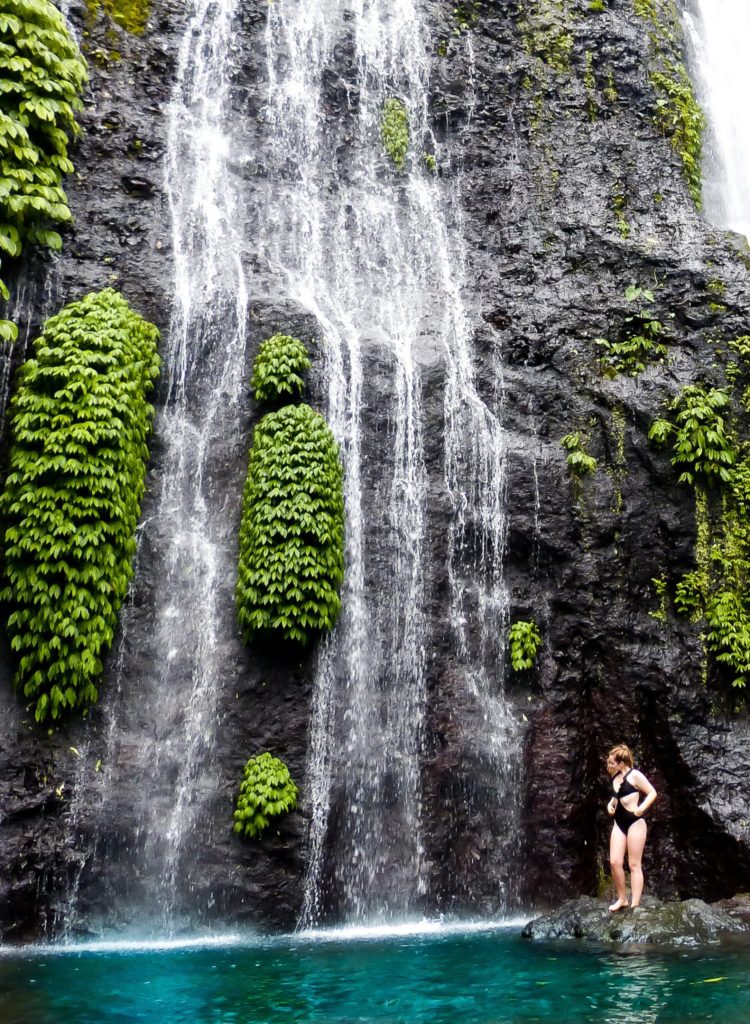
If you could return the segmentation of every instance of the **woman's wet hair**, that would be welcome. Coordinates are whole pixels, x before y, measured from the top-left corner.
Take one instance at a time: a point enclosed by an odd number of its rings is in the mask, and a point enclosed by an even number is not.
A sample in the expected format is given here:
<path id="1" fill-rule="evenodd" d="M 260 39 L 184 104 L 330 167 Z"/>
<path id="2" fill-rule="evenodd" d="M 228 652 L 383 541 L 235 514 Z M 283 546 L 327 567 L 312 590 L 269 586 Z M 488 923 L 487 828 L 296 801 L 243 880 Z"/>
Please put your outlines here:
<path id="1" fill-rule="evenodd" d="M 633 755 L 629 747 L 623 744 L 621 744 L 612 748 L 607 755 L 607 760 L 612 758 L 622 763 L 626 764 L 629 768 L 633 768 L 634 760 Z"/>

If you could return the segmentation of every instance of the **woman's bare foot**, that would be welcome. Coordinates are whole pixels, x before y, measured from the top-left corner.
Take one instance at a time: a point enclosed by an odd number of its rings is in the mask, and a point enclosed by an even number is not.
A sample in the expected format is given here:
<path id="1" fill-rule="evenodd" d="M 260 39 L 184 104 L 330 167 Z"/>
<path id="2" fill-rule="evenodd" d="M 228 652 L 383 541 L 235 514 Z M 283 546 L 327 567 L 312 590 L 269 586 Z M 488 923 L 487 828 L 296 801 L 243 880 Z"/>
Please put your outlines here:
<path id="1" fill-rule="evenodd" d="M 618 898 L 615 903 L 609 906 L 609 912 L 614 913 L 618 911 L 623 908 L 626 908 L 628 905 L 627 899 Z"/>

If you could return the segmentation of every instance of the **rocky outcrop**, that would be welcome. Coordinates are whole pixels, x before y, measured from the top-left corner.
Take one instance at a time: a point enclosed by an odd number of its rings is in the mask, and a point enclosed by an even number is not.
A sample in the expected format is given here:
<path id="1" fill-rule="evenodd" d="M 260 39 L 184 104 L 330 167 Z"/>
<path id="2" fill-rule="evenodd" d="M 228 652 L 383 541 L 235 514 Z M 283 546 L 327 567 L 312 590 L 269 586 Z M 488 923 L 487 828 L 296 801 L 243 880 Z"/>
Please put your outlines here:
<path id="1" fill-rule="evenodd" d="M 566 903 L 556 911 L 530 921 L 523 930 L 522 938 L 547 941 L 571 938 L 599 944 L 646 944 L 671 947 L 695 947 L 719 942 L 724 939 L 750 934 L 750 926 L 717 905 L 711 906 L 696 898 L 680 902 L 662 902 L 647 896 L 640 906 L 611 914 L 605 902 L 591 897 L 583 897 Z"/>
<path id="2" fill-rule="evenodd" d="M 513 793 L 504 795 L 460 722 L 476 712 L 461 688 L 452 633 L 444 541 L 450 516 L 442 461 L 445 373 L 438 347 L 425 338 L 419 364 L 424 402 L 425 463 L 429 477 L 428 670 L 422 804 L 427 881 L 424 908 L 494 912 L 511 900 L 553 901 L 597 889 L 605 865 L 609 825 L 603 755 L 613 742 L 628 741 L 657 789 L 644 865 L 650 890 L 662 896 L 719 899 L 746 888 L 750 872 L 750 831 L 746 789 L 750 721 L 716 664 L 706 663 L 698 626 L 660 611 L 651 580 L 664 575 L 670 588 L 693 564 L 696 530 L 692 500 L 664 456 L 647 445 L 648 426 L 681 386 L 698 379 L 723 384 L 720 341 L 746 333 L 750 288 L 747 252 L 740 240 L 713 229 L 695 208 L 676 153 L 654 124 L 655 96 L 648 75 L 653 29 L 628 0 L 610 0 L 600 12 L 586 1 L 501 0 L 482 4 L 468 35 L 454 35 L 454 0 L 424 0 L 432 28 L 431 123 L 437 139 L 448 139 L 460 160 L 439 170 L 447 192 L 459 164 L 477 387 L 506 430 L 507 581 L 511 618 L 536 619 L 545 639 L 534 671 L 505 679 L 524 733 L 524 772 Z M 125 633 L 106 671 L 103 706 L 52 731 L 40 731 L 11 690 L 9 651 L 0 649 L 0 926 L 7 940 L 60 934 L 75 896 L 79 926 L 126 928 L 134 923 L 119 907 L 149 904 L 149 884 L 133 870 L 133 851 L 146 841 L 128 817 L 145 783 L 130 772 L 133 740 L 125 728 L 120 752 L 123 786 L 103 821 L 95 815 L 97 759 L 111 725 L 106 703 L 121 683 L 140 689 L 160 653 L 145 642 L 160 565 L 155 537 L 141 544 Z M 91 78 L 75 175 L 67 186 L 76 220 L 59 260 L 29 262 L 19 272 L 16 310 L 29 336 L 46 315 L 89 290 L 114 284 L 146 319 L 168 329 L 172 294 L 171 225 L 163 181 L 167 110 L 187 6 L 175 0 L 158 0 L 144 35 L 136 38 L 101 20 L 86 26 Z M 232 682 L 221 699 L 213 791 L 206 805 L 206 841 L 190 849 L 182 906 L 202 923 L 233 921 L 290 929 L 298 918 L 306 860 L 306 809 L 291 815 L 269 839 L 246 846 L 230 831 L 233 791 L 248 755 L 264 748 L 281 754 L 304 793 L 314 654 L 245 651 L 236 636 L 227 643 L 221 670 Z M 247 369 L 260 340 L 280 329 L 310 339 L 319 325 L 278 294 L 278 283 L 253 241 L 253 209 L 264 200 L 265 1 L 246 0 L 236 20 L 235 67 L 229 98 L 247 154 L 230 171 L 243 187 L 248 227 L 243 262 L 253 274 Z M 669 358 L 635 377 L 604 373 L 595 338 L 616 336 L 630 310 L 625 293 L 630 284 L 654 290 L 656 315 L 669 327 Z M 365 503 L 372 531 L 382 530 L 382 507 L 372 477 L 392 423 L 390 355 L 376 340 L 363 342 L 368 395 L 362 417 Z M 356 107 L 348 16 L 342 19 L 342 42 L 323 85 L 331 119 L 352 117 Z M 247 455 L 228 445 L 211 468 L 215 501 L 238 513 Z M 578 485 L 570 477 L 560 437 L 581 430 L 599 470 Z M 498 806 L 505 800 L 521 807 L 521 843 L 505 843 Z M 649 906 L 611 926 L 646 935 Z M 160 440 L 155 437 L 149 480 L 151 502 L 161 480 Z M 388 590 L 392 583 L 378 564 L 368 564 L 366 585 Z M 221 615 L 233 622 L 231 584 L 221 595 Z M 321 374 L 312 380 L 313 405 L 324 407 Z M 87 16 L 83 2 L 70 5 L 80 31 Z M 149 714 L 145 697 L 127 728 Z M 467 576 L 474 552 L 467 543 Z"/>

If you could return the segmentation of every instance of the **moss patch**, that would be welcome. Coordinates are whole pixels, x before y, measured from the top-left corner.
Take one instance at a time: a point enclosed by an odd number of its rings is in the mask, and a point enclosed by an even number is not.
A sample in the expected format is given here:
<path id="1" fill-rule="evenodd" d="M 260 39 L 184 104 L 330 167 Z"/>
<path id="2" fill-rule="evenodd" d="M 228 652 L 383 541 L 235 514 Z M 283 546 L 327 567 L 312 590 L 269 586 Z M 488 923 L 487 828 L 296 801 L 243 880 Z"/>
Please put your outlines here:
<path id="1" fill-rule="evenodd" d="M 139 35 L 144 33 L 151 11 L 151 0 L 85 0 L 90 19 L 93 20 L 102 12 L 109 16 L 111 20 L 131 34 Z"/>

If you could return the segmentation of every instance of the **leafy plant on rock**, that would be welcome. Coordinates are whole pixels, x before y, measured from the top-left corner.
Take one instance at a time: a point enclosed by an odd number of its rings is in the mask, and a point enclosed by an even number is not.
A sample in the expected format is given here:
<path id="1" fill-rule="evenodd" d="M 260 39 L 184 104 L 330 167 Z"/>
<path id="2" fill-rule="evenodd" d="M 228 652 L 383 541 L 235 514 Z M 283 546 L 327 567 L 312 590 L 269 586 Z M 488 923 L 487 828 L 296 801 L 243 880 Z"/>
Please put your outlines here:
<path id="1" fill-rule="evenodd" d="M 461 0 L 453 9 L 453 16 L 456 24 L 453 30 L 453 35 L 460 35 L 469 31 L 474 27 L 478 20 L 481 6 L 479 0 Z"/>
<path id="2" fill-rule="evenodd" d="M 409 121 L 407 109 L 402 100 L 393 97 L 385 100 L 382 113 L 380 127 L 382 142 L 387 153 L 399 173 L 405 170 L 407 153 L 409 144 Z"/>
<path id="3" fill-rule="evenodd" d="M 267 414 L 256 427 L 245 488 L 240 536 L 240 555 L 236 595 L 239 621 L 246 641 L 265 631 L 279 632 L 284 638 L 305 644 L 320 631 L 332 629 L 340 610 L 339 588 L 344 576 L 344 520 L 343 479 L 338 447 L 326 421 L 306 404 L 285 407 Z"/>
<path id="4" fill-rule="evenodd" d="M 566 461 L 575 479 L 594 473 L 597 468 L 597 460 L 586 452 L 586 440 L 580 432 L 572 432 L 562 438 L 560 443 L 568 453 Z"/>
<path id="5" fill-rule="evenodd" d="M 509 631 L 509 645 L 512 669 L 517 672 L 533 668 L 537 653 L 542 639 L 537 624 L 532 620 L 519 620 L 512 624 Z"/>
<path id="6" fill-rule="evenodd" d="M 707 389 L 700 385 L 690 385 L 685 387 L 669 405 L 669 409 L 674 415 L 674 422 L 664 419 L 655 420 L 649 431 L 649 439 L 660 445 L 672 441 L 671 464 L 682 470 L 678 481 L 692 484 L 701 480 L 706 483 L 729 482 L 732 478 L 732 470 L 736 457 L 733 436 L 726 423 L 730 397 L 726 389 L 718 388 Z"/>
<path id="7" fill-rule="evenodd" d="M 73 166 L 68 157 L 69 140 L 80 133 L 75 116 L 82 105 L 81 96 L 87 77 L 86 65 L 59 12 L 50 0 L 3 0 L 0 4 L 0 92 L 3 98 L 0 113 L 0 259 L 20 257 L 25 243 L 33 243 L 59 250 L 63 242 L 54 227 L 72 220 L 62 182 L 63 176 L 72 172 Z M 12 322 L 0 319 L 0 340 L 14 341 L 18 329 Z M 0 278 L 0 297 L 7 302 L 9 295 L 5 283 Z"/>
<path id="8" fill-rule="evenodd" d="M 245 766 L 233 816 L 235 832 L 253 838 L 258 838 L 274 818 L 295 809 L 297 805 L 298 791 L 286 765 L 279 759 L 266 752 L 248 760 Z"/>
<path id="9" fill-rule="evenodd" d="M 136 528 L 144 486 L 147 443 L 154 410 L 146 399 L 158 374 L 157 329 L 134 313 L 120 294 L 108 289 L 75 302 L 47 321 L 41 336 L 34 343 L 34 355 L 19 371 L 18 387 L 10 406 L 11 445 L 9 473 L 0 503 L 4 532 L 5 583 L 0 599 L 9 608 L 8 635 L 17 658 L 16 685 L 34 703 L 36 720 L 57 719 L 64 710 L 96 702 L 103 657 L 111 645 L 118 613 L 131 578 Z"/>
<path id="10" fill-rule="evenodd" d="M 639 308 L 625 317 L 620 339 L 616 341 L 600 338 L 595 339 L 595 343 L 605 350 L 603 360 L 616 372 L 622 372 L 635 376 L 645 370 L 648 364 L 663 361 L 669 352 L 662 339 L 666 330 L 665 326 L 649 307 L 654 303 L 655 299 L 652 291 L 632 285 L 625 292 L 627 302 L 639 304 Z"/>
<path id="11" fill-rule="evenodd" d="M 657 93 L 655 122 L 680 156 L 691 196 L 699 209 L 702 205 L 702 139 L 705 126 L 705 117 L 695 97 L 689 75 L 681 63 L 666 61 L 662 70 L 651 72 L 651 81 Z"/>
<path id="12" fill-rule="evenodd" d="M 255 359 L 251 384 L 257 401 L 272 402 L 301 396 L 304 386 L 304 373 L 312 366 L 304 342 L 286 335 L 276 334 L 263 342 Z"/>
<path id="13" fill-rule="evenodd" d="M 85 0 L 90 20 L 93 20 L 101 9 L 117 24 L 132 34 L 139 35 L 143 34 L 151 12 L 151 0 Z"/>

